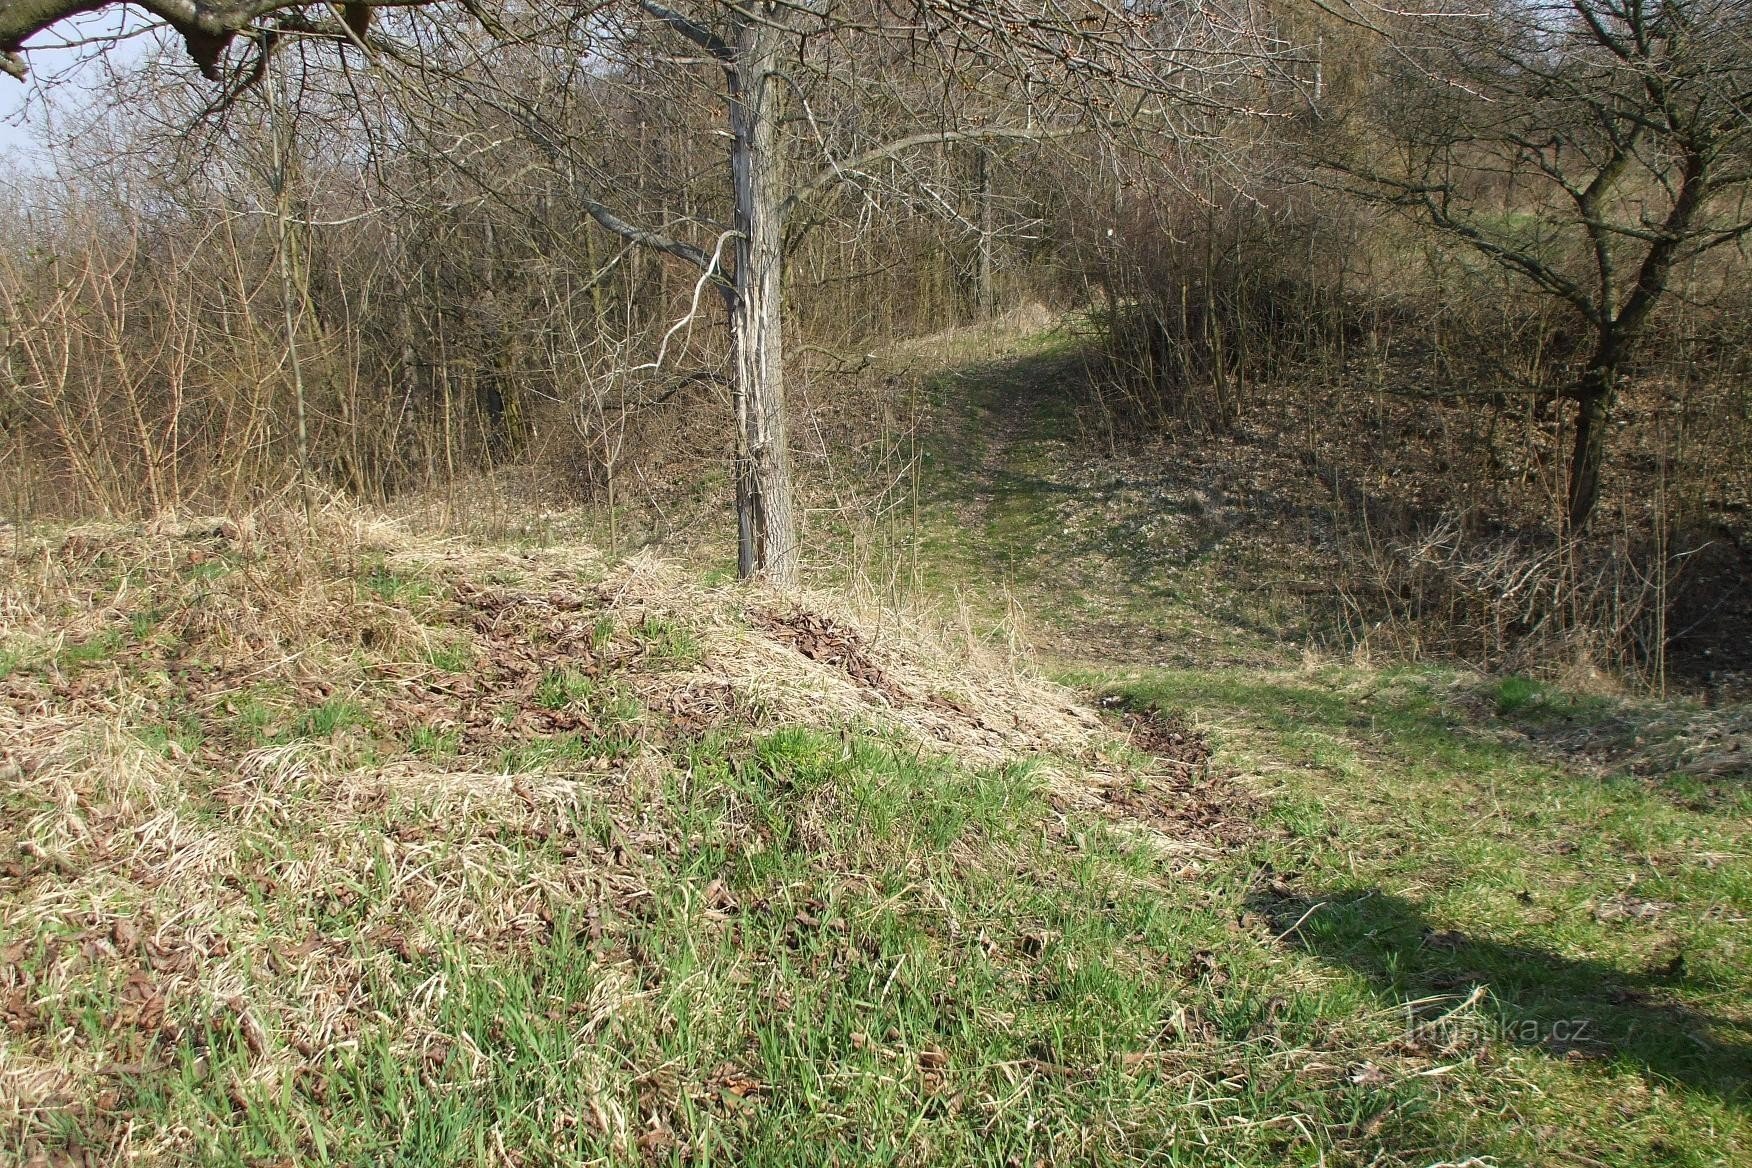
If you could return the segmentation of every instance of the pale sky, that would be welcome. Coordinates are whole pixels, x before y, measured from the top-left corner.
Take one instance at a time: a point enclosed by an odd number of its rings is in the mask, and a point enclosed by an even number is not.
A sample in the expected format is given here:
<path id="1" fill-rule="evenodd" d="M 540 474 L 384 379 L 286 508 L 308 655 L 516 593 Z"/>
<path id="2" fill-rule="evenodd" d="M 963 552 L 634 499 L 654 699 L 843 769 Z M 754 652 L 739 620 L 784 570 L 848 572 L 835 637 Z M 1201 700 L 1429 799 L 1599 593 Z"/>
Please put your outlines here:
<path id="1" fill-rule="evenodd" d="M 59 114 L 77 107 L 108 86 L 114 69 L 137 64 L 154 47 L 156 35 L 147 19 L 132 10 L 118 7 L 66 20 L 35 38 L 24 53 L 30 72 L 24 82 L 0 74 L 0 179 L 42 165 L 42 138 Z"/>

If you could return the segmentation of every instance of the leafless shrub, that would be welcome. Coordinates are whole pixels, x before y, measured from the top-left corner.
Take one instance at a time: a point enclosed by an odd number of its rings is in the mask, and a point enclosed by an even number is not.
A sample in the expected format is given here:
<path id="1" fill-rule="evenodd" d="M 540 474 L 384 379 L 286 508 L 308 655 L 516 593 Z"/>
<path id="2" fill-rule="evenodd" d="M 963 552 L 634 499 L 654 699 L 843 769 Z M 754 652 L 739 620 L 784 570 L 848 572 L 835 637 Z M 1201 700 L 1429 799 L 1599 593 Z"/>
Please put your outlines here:
<path id="1" fill-rule="evenodd" d="M 1363 531 L 1352 546 L 1351 577 L 1343 591 L 1355 645 L 1368 654 L 1392 657 L 1441 656 L 1471 660 L 1496 669 L 1538 672 L 1558 668 L 1579 676 L 1596 672 L 1645 682 L 1660 669 L 1664 603 L 1676 580 L 1626 534 L 1608 541 L 1475 533 L 1453 516 L 1408 539 L 1374 539 Z"/>

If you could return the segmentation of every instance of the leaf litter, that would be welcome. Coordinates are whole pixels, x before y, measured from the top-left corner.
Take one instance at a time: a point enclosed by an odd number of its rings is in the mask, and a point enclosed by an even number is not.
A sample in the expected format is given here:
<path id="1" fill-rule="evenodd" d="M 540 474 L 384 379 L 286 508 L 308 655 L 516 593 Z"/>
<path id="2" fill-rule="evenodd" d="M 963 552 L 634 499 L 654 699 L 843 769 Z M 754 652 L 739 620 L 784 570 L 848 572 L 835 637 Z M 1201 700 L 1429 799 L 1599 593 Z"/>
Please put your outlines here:
<path id="1" fill-rule="evenodd" d="M 1142 769 L 1117 755 L 1113 728 L 1077 696 L 912 622 L 878 620 L 874 633 L 836 599 L 707 588 L 650 556 L 611 565 L 583 546 L 520 552 L 438 540 L 337 505 L 308 529 L 292 515 L 38 530 L 0 564 L 7 646 L 22 662 L 0 681 L 0 769 L 19 842 L 0 861 L 0 1123 L 7 1145 L 62 1159 L 173 1158 L 190 1133 L 130 1119 L 122 1083 L 164 1071 L 179 1051 L 202 1050 L 197 1074 L 231 1073 L 234 1106 L 279 1083 L 315 1091 L 335 1058 L 392 1018 L 395 1048 L 422 1071 L 481 1054 L 439 1024 L 437 984 L 396 990 L 398 970 L 454 961 L 449 978 L 552 940 L 561 927 L 602 960 L 600 1018 L 655 977 L 637 938 L 655 858 L 686 848 L 663 806 L 663 782 L 699 738 L 795 724 L 899 740 L 976 765 L 1029 762 L 1059 805 L 1096 810 L 1171 847 L 1219 819 L 1203 737 L 1168 722 L 1134 721 L 1121 728 L 1153 762 Z M 690 1092 L 722 1112 L 759 1105 L 761 1079 L 729 1062 Z M 606 1103 L 589 1121 L 652 1156 L 676 1140 L 662 1122 L 641 1129 Z M 746 908 L 720 883 L 706 890 L 706 920 L 731 928 Z M 678 656 L 643 633 L 665 622 L 686 628 L 699 650 Z M 927 1046 L 915 1064 L 927 1092 L 942 1089 L 945 1055 Z M 368 572 L 421 582 L 397 601 L 358 583 Z M 827 927 L 807 908 L 791 927 L 811 934 Z M 421 737 L 455 744 L 448 753 L 413 749 Z M 679 1087 L 652 1080 L 645 1089 L 672 1100 Z M 67 1026 L 89 1011 L 102 1026 Z"/>

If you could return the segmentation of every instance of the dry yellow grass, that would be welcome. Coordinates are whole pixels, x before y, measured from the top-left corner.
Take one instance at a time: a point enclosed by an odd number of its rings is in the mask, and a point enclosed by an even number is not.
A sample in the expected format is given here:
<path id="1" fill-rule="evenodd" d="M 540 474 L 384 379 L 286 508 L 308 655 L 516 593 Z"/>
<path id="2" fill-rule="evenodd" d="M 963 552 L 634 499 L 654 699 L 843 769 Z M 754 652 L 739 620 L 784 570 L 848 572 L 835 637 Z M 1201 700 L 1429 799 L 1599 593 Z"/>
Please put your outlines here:
<path id="1" fill-rule="evenodd" d="M 688 848 L 664 799 L 702 734 L 738 740 L 776 726 L 807 726 L 990 768 L 1029 759 L 1067 800 L 1098 807 L 1123 753 L 1095 714 L 1068 692 L 890 614 L 875 631 L 832 598 L 699 585 L 654 557 L 610 565 L 587 546 L 521 551 L 468 545 L 331 504 L 310 527 L 288 513 L 14 532 L 0 574 L 5 653 L 0 706 L 4 808 L 18 845 L 0 859 L 0 1126 L 5 1147 L 42 1157 L 68 1129 L 118 1155 L 165 1162 L 189 1158 L 201 1120 L 174 1105 L 148 1123 L 122 1084 L 155 1074 L 222 1075 L 234 1101 L 289 1091 L 318 1064 L 383 1031 L 396 1057 L 415 1067 L 487 1058 L 438 1025 L 436 1012 L 456 981 L 548 939 L 558 919 L 587 912 L 590 930 L 613 932 L 651 898 L 649 858 Z M 594 1027 L 640 996 L 638 961 L 623 955 L 592 988 Z M 631 1139 L 636 1122 L 605 1094 L 592 1121 Z M 410 987 L 397 971 L 443 950 L 434 973 Z M 192 1066 L 173 1066 L 172 1051 L 209 1050 Z"/>

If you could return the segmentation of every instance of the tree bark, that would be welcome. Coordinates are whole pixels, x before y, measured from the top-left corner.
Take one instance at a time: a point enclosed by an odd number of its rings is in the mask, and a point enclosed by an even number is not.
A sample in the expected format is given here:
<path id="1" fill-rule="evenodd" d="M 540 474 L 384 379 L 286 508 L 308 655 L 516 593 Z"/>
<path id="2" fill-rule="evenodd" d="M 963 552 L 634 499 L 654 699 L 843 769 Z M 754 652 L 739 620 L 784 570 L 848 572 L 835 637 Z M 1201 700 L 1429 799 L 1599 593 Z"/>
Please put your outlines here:
<path id="1" fill-rule="evenodd" d="M 777 107 L 780 91 L 775 74 L 780 35 L 762 16 L 742 20 L 735 37 L 729 96 L 736 231 L 734 289 L 731 305 L 733 348 L 732 391 L 737 423 L 736 472 L 740 575 L 758 575 L 784 588 L 799 582 L 798 552 L 784 403 L 782 273 L 783 225 Z"/>
<path id="2" fill-rule="evenodd" d="M 1617 361 L 1611 354 L 1612 345 L 1609 340 L 1571 393 L 1577 403 L 1576 426 L 1569 471 L 1567 514 L 1569 530 L 1577 535 L 1586 528 L 1598 500 L 1600 475 L 1617 378 Z"/>

